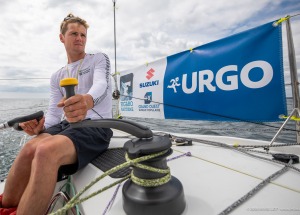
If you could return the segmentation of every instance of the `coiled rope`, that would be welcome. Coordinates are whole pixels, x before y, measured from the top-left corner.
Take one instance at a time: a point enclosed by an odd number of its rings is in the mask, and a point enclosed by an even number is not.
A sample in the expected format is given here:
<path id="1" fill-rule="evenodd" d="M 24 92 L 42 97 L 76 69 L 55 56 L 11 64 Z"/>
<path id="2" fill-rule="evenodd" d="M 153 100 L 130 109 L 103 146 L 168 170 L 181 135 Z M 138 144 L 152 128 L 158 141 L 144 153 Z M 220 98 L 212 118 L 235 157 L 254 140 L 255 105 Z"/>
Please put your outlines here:
<path id="1" fill-rule="evenodd" d="M 115 191 L 114 192 L 112 197 L 105 209 L 103 213 L 101 214 L 104 215 L 105 215 L 109 209 L 110 208 L 111 208 L 113 204 L 115 199 L 120 187 L 121 187 L 121 183 L 119 184 L 118 185 Z M 175 156 L 171 158 L 169 158 L 168 157 L 167 162 L 171 161 L 187 156 L 187 157 L 192 156 L 191 152 L 187 152 L 185 153 L 180 154 L 182 155 Z"/>
<path id="2" fill-rule="evenodd" d="M 49 215 L 64 215 L 68 210 L 72 208 L 76 205 L 85 201 L 110 188 L 130 178 L 134 181 L 134 180 L 142 186 L 158 186 L 168 182 L 169 181 L 168 176 L 170 173 L 170 169 L 160 169 L 151 167 L 139 163 L 162 155 L 166 154 L 169 150 L 164 150 L 164 151 L 157 153 L 140 157 L 135 159 L 130 159 L 126 153 L 126 162 L 115 167 L 107 171 L 92 181 L 87 185 L 79 192 L 62 208 Z M 135 166 L 145 169 L 149 171 L 160 173 L 167 173 L 167 175 L 163 177 L 158 179 L 154 179 L 150 180 L 151 179 L 144 180 L 146 179 L 140 179 L 137 177 L 132 175 L 128 175 L 119 180 L 115 181 L 115 182 L 110 184 L 99 190 L 94 192 L 87 196 L 83 198 L 79 198 L 82 194 L 103 178 L 123 168 L 129 167 L 130 166 Z"/>

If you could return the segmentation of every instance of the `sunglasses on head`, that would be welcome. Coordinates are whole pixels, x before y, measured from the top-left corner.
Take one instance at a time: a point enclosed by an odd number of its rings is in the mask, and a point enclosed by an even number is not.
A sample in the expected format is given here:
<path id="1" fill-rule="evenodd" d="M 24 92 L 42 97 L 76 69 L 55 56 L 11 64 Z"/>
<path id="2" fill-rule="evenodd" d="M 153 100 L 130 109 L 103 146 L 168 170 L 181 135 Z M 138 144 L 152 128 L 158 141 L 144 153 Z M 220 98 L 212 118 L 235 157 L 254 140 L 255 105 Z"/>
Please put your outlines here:
<path id="1" fill-rule="evenodd" d="M 64 18 L 64 21 L 66 21 L 74 17 L 72 16 L 68 16 Z"/>

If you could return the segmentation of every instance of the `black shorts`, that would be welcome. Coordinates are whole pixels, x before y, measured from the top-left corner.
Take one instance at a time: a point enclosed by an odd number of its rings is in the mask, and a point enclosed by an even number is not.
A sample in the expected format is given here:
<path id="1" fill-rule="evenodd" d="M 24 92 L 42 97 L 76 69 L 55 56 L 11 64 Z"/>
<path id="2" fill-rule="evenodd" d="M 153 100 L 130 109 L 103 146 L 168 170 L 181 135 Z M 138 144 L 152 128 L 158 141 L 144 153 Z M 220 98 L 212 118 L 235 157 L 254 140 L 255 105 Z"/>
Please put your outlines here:
<path id="1" fill-rule="evenodd" d="M 64 119 L 62 122 L 46 129 L 43 133 L 48 133 L 52 135 L 56 135 L 57 134 L 66 136 L 71 139 L 75 147 L 77 154 L 77 162 L 73 164 L 68 165 L 64 165 L 60 167 L 59 172 L 60 174 L 69 175 L 73 174 L 85 166 L 108 148 L 110 140 L 113 134 L 112 130 L 108 128 L 85 127 L 79 128 L 71 128 L 69 123 Z"/>

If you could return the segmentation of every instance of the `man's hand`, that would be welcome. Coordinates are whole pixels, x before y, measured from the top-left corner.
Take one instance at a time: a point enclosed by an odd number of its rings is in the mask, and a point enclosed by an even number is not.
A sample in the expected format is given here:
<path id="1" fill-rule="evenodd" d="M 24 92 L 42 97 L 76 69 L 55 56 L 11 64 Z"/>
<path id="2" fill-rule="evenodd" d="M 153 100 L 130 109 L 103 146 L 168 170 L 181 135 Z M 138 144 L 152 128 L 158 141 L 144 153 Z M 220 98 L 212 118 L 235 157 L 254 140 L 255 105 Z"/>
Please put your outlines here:
<path id="1" fill-rule="evenodd" d="M 43 132 L 44 128 L 45 117 L 44 117 L 39 121 L 36 120 L 36 119 L 21 123 L 19 123 L 19 125 L 23 130 L 25 132 L 29 135 L 31 136 L 34 135 L 38 135 L 42 130 Z"/>
<path id="2" fill-rule="evenodd" d="M 87 94 L 81 95 L 82 94 L 77 94 L 67 99 L 64 99 L 59 102 L 57 106 L 60 107 L 64 107 L 64 111 L 66 119 L 68 122 L 72 123 L 81 121 L 85 119 L 87 112 L 87 111 L 93 107 L 93 100 L 91 95 Z"/>

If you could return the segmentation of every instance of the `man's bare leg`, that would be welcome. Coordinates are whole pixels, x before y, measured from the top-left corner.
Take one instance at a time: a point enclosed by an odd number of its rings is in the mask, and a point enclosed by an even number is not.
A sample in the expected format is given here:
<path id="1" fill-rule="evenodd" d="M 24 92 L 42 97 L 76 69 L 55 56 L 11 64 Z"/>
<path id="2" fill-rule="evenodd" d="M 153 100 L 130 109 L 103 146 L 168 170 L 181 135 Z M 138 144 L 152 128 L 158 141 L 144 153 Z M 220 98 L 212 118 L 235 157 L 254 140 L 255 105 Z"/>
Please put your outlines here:
<path id="1" fill-rule="evenodd" d="M 17 213 L 19 215 L 41 215 L 45 212 L 50 201 L 54 190 L 57 178 L 57 174 L 58 168 L 62 165 L 71 164 L 76 162 L 76 151 L 74 146 L 71 140 L 64 136 L 58 135 L 54 135 L 56 136 L 51 136 L 44 139 L 38 144 L 34 157 L 32 161 L 30 178 L 27 186 L 22 196 L 18 206 Z"/>
<path id="2" fill-rule="evenodd" d="M 15 207 L 18 205 L 22 195 L 28 183 L 30 175 L 31 169 L 31 165 L 35 152 L 36 147 L 39 141 L 44 138 L 49 136 L 49 134 L 42 134 L 28 141 L 24 146 L 16 158 L 10 170 L 6 181 L 3 195 L 2 206 L 7 208 L 10 207 Z"/>

